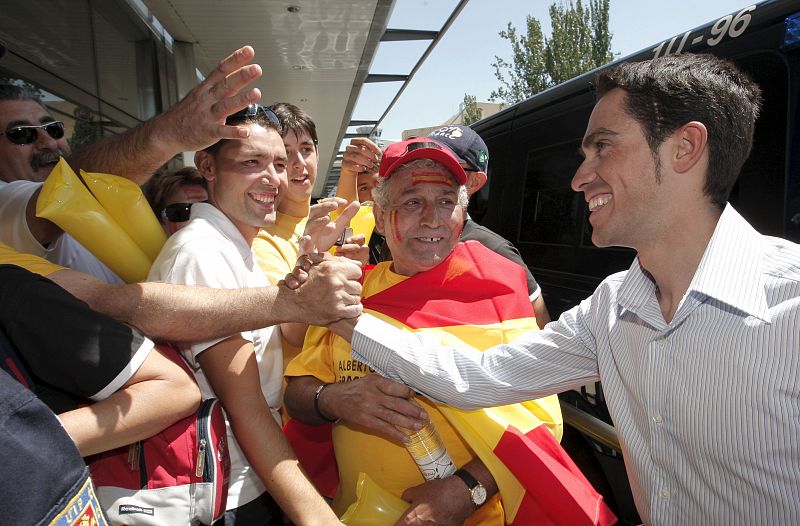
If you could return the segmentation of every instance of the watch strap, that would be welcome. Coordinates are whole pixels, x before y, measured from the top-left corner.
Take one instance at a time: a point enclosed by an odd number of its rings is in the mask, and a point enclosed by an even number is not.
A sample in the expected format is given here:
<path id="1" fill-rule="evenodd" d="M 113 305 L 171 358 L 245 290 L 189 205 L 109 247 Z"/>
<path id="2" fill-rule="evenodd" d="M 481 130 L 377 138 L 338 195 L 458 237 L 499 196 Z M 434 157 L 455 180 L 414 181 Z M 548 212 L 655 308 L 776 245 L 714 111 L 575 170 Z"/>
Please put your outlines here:
<path id="1" fill-rule="evenodd" d="M 456 471 L 454 475 L 459 477 L 466 485 L 470 492 L 479 485 L 479 482 L 467 471 L 462 468 Z"/>
<path id="2" fill-rule="evenodd" d="M 476 509 L 483 505 L 486 501 L 486 491 L 483 485 L 477 480 L 467 471 L 462 468 L 456 471 L 454 475 L 459 477 L 467 486 L 471 501 Z"/>

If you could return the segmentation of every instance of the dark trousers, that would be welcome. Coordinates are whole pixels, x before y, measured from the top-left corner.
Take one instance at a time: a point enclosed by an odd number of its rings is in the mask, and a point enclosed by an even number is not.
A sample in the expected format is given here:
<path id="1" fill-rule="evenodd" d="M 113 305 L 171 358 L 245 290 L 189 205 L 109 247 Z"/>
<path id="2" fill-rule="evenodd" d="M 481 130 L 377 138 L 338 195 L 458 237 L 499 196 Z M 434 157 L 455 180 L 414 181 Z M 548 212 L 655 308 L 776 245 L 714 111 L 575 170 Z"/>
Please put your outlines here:
<path id="1" fill-rule="evenodd" d="M 280 508 L 268 492 L 264 492 L 261 496 L 237 508 L 226 511 L 224 517 L 214 523 L 214 526 L 283 526 L 282 512 Z"/>

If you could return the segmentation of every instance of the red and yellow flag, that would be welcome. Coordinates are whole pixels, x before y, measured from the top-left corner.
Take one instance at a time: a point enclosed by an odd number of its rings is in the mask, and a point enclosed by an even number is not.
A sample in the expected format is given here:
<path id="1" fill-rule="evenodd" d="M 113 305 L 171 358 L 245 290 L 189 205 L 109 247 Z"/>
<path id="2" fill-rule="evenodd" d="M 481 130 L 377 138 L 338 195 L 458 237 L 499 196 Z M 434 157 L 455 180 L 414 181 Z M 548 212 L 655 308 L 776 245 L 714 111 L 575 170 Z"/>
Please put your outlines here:
<path id="1" fill-rule="evenodd" d="M 508 525 L 612 525 L 617 519 L 559 444 L 562 422 L 557 396 L 550 396 L 524 403 L 466 412 L 442 405 L 437 406 L 491 471 L 499 487 Z M 420 273 L 363 300 L 364 307 L 371 314 L 403 330 L 436 335 L 445 345 L 483 350 L 498 344 L 511 342 L 524 333 L 538 328 L 528 296 L 524 270 L 518 265 L 475 242 L 460 243 L 446 260 L 429 271 Z"/>

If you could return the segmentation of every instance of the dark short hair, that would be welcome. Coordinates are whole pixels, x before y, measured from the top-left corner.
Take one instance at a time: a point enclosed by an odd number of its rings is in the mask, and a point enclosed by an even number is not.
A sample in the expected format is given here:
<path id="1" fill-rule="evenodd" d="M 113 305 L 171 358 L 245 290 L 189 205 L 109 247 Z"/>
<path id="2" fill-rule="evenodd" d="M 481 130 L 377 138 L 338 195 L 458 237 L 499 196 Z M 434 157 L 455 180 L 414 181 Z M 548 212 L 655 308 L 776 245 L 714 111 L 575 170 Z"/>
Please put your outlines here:
<path id="1" fill-rule="evenodd" d="M 681 54 L 635 63 L 624 63 L 597 74 L 597 99 L 601 98 L 616 87 L 626 91 L 624 102 L 626 112 L 639 123 L 654 157 L 662 143 L 673 132 L 688 122 L 695 121 L 703 123 L 708 131 L 709 164 L 703 191 L 717 207 L 723 208 L 752 147 L 755 122 L 759 114 L 761 99 L 761 89 L 730 62 L 709 54 Z"/>
<path id="2" fill-rule="evenodd" d="M 273 122 L 262 112 L 259 111 L 252 115 L 237 117 L 233 115 L 228 117 L 226 120 L 226 125 L 248 125 L 246 126 L 257 125 L 267 129 L 273 129 L 282 134 L 281 128 Z M 221 139 L 203 150 L 215 157 L 219 151 L 226 142 L 237 139 Z"/>
<path id="3" fill-rule="evenodd" d="M 38 93 L 26 87 L 9 84 L 0 84 L 0 101 L 11 100 L 32 101 L 44 106 L 44 104 Z"/>
<path id="4" fill-rule="evenodd" d="M 154 175 L 142 188 L 144 194 L 156 216 L 159 217 L 166 204 L 167 197 L 176 189 L 184 186 L 193 185 L 199 185 L 206 189 L 206 181 L 195 167 L 187 166 L 171 172 L 161 173 Z"/>
<path id="5" fill-rule="evenodd" d="M 314 145 L 318 145 L 318 138 L 315 124 L 312 118 L 302 109 L 290 103 L 284 102 L 279 102 L 271 105 L 270 107 L 278 117 L 281 122 L 282 132 L 282 136 L 285 136 L 289 131 L 293 131 L 298 137 L 304 133 L 308 133 L 312 140 Z"/>

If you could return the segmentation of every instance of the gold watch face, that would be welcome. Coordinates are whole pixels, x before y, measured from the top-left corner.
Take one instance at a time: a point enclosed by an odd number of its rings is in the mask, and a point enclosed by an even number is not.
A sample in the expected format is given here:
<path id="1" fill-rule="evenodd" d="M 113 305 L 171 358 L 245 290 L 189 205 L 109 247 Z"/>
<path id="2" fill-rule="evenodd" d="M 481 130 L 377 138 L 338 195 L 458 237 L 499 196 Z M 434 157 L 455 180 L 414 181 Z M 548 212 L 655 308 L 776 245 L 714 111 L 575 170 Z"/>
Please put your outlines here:
<path id="1" fill-rule="evenodd" d="M 471 490 L 471 494 L 473 502 L 476 506 L 480 506 L 484 504 L 487 498 L 487 493 L 485 487 L 481 484 L 479 484 Z"/>

